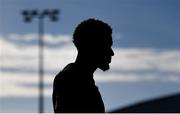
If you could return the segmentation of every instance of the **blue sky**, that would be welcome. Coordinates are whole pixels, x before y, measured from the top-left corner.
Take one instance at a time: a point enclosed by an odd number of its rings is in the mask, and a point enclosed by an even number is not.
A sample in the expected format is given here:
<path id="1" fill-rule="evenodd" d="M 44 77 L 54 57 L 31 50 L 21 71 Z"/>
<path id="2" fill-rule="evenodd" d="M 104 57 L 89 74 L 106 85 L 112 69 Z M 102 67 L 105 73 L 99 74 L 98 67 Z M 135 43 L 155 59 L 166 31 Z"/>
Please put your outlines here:
<path id="1" fill-rule="evenodd" d="M 75 26 L 83 20 L 91 17 L 99 19 L 109 23 L 112 26 L 114 35 L 121 34 L 122 38 L 113 46 L 124 47 L 141 47 L 168 48 L 170 49 L 179 48 L 179 32 L 178 34 L 180 17 L 179 10 L 180 12 L 179 0 L 111 0 L 91 0 L 87 1 L 77 0 L 76 1 L 72 0 L 38 0 L 40 1 L 32 0 L 31 1 L 17 0 L 13 1 L 9 0 L 1 0 L 1 10 L 0 17 L 1 21 L 0 26 L 1 26 L 0 31 L 1 34 L 16 33 L 22 34 L 29 33 L 37 33 L 37 20 L 30 24 L 24 24 L 21 17 L 20 13 L 22 9 L 40 9 L 56 8 L 61 10 L 60 19 L 59 23 L 53 23 L 46 19 L 46 25 L 45 29 L 46 33 L 55 34 L 72 34 Z"/>
<path id="2" fill-rule="evenodd" d="M 178 31 L 180 30 L 180 0 L 28 0 L 0 0 L 0 59 L 2 60 L 0 64 L 0 112 L 37 112 L 37 87 L 38 83 L 37 76 L 38 67 L 37 66 L 38 61 L 37 34 L 38 28 L 36 19 L 35 18 L 31 24 L 24 23 L 20 12 L 24 9 L 36 9 L 40 10 L 47 9 L 59 9 L 61 12 L 59 16 L 60 21 L 56 23 L 51 22 L 48 18 L 45 21 L 45 33 L 44 38 L 45 44 L 45 80 L 46 112 L 52 112 L 51 96 L 52 90 L 52 81 L 55 75 L 67 64 L 74 61 L 77 52 L 72 43 L 71 40 L 74 29 L 82 20 L 90 18 L 96 18 L 108 23 L 113 29 L 113 38 L 114 42 L 113 47 L 115 54 L 112 60 L 111 69 L 107 72 L 103 72 L 99 70 L 95 73 L 95 79 L 100 90 L 107 110 L 113 109 L 131 104 L 148 99 L 179 92 L 180 83 L 180 74 L 179 70 L 180 64 L 180 35 Z"/>

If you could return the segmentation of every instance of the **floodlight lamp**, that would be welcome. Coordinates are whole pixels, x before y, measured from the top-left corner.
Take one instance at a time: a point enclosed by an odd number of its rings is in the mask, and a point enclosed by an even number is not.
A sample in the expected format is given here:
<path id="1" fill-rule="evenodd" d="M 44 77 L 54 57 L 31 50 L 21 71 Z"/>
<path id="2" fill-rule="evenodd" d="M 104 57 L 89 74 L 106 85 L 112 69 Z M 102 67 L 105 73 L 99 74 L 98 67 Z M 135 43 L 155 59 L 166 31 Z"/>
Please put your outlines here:
<path id="1" fill-rule="evenodd" d="M 50 16 L 50 18 L 52 21 L 53 22 L 57 22 L 58 21 L 58 17 L 56 16 Z"/>
<path id="2" fill-rule="evenodd" d="M 58 15 L 59 14 L 59 10 L 57 9 L 55 9 L 51 11 L 51 15 Z"/>
<path id="3" fill-rule="evenodd" d="M 24 17 L 24 21 L 28 23 L 32 21 L 33 20 L 29 17 Z"/>
<path id="4" fill-rule="evenodd" d="M 37 16 L 38 15 L 38 11 L 36 10 L 32 10 L 31 13 L 32 16 Z"/>
<path id="5" fill-rule="evenodd" d="M 22 15 L 26 17 L 27 16 L 29 16 L 29 12 L 27 10 L 23 10 L 22 13 Z"/>
<path id="6" fill-rule="evenodd" d="M 45 9 L 42 13 L 43 17 L 45 15 L 49 15 L 50 11 L 47 9 Z"/>

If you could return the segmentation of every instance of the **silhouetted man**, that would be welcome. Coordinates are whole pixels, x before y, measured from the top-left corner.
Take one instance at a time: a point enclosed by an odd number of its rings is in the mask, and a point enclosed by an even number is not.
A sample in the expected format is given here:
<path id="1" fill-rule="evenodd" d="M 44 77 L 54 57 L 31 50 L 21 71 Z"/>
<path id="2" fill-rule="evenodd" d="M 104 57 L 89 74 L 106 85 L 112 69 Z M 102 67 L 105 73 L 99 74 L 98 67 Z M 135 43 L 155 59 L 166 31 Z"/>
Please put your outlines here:
<path id="1" fill-rule="evenodd" d="M 93 19 L 88 19 L 79 24 L 76 28 L 73 35 L 73 42 L 78 50 L 78 54 L 75 62 L 69 64 L 56 76 L 54 80 L 53 95 L 53 100 L 54 112 L 58 113 L 61 112 L 70 112 L 68 113 L 75 112 L 84 112 L 86 113 L 91 112 L 101 113 L 105 112 L 104 104 L 98 89 L 93 78 L 93 74 L 97 68 L 99 68 L 104 71 L 108 70 L 109 68 L 109 63 L 111 62 L 111 58 L 114 54 L 114 53 L 111 47 L 112 45 L 112 31 L 111 27 L 107 24 L 101 21 Z"/>

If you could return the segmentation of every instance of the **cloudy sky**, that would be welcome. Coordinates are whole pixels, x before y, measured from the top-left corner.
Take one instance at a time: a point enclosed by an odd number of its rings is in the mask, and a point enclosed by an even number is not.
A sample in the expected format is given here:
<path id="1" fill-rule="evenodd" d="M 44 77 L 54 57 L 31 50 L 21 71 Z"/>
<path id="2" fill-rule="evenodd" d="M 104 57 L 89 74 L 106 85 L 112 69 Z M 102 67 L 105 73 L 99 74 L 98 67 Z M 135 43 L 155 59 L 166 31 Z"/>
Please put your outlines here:
<path id="1" fill-rule="evenodd" d="M 38 35 L 37 33 L 38 29 L 37 19 L 34 19 L 32 24 L 24 23 L 20 12 L 24 9 L 36 9 L 40 10 L 47 9 L 52 9 L 56 8 L 60 10 L 59 22 L 53 23 L 49 19 L 45 19 L 45 32 L 44 36 L 45 48 L 44 54 L 45 58 L 45 94 L 45 112 L 52 112 L 52 104 L 51 99 L 53 78 L 64 66 L 70 62 L 73 62 L 76 57 L 77 52 L 71 41 L 74 29 L 82 20 L 90 18 L 96 18 L 102 20 L 112 26 L 113 30 L 113 47 L 115 54 L 112 60 L 110 71 L 104 72 L 98 70 L 95 74 L 95 79 L 103 98 L 107 110 L 109 110 L 125 106 L 141 101 L 153 98 L 160 96 L 172 94 L 180 92 L 180 49 L 180 35 L 178 32 L 180 29 L 179 24 L 180 26 L 180 1 L 176 0 L 93 0 L 41 0 L 33 0 L 29 1 L 19 0 L 0 0 L 0 85 L 0 112 L 38 112 L 38 106 L 38 45 L 37 47 Z"/>

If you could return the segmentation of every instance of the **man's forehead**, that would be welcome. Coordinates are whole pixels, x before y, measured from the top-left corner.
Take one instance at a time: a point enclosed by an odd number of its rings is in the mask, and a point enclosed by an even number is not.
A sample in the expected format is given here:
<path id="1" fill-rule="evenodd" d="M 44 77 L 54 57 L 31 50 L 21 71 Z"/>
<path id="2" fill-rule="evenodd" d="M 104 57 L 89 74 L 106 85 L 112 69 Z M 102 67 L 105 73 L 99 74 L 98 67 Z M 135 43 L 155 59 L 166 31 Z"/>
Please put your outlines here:
<path id="1" fill-rule="evenodd" d="M 107 45 L 108 45 L 112 46 L 113 44 L 112 36 L 110 35 L 111 36 L 107 36 L 105 39 L 106 46 Z"/>
<path id="2" fill-rule="evenodd" d="M 105 47 L 109 47 L 113 45 L 113 42 L 111 34 L 109 34 L 105 33 L 107 34 L 102 34 L 98 36 L 94 37 L 94 40 L 91 40 L 91 43 L 87 41 L 87 43 L 93 44 L 93 47 L 97 47 L 101 46 Z"/>

